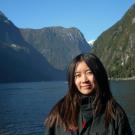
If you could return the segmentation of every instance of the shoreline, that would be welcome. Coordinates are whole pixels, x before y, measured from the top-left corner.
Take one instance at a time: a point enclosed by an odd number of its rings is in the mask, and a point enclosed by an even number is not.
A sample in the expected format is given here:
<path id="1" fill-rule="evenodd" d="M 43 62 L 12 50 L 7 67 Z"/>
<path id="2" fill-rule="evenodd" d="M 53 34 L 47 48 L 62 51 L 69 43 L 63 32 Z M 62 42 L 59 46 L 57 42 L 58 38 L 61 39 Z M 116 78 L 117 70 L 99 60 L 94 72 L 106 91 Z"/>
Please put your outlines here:
<path id="1" fill-rule="evenodd" d="M 123 78 L 109 78 L 109 80 L 115 80 L 113 81 L 117 80 L 115 81 L 124 80 L 135 80 L 135 76 L 131 77 Z"/>

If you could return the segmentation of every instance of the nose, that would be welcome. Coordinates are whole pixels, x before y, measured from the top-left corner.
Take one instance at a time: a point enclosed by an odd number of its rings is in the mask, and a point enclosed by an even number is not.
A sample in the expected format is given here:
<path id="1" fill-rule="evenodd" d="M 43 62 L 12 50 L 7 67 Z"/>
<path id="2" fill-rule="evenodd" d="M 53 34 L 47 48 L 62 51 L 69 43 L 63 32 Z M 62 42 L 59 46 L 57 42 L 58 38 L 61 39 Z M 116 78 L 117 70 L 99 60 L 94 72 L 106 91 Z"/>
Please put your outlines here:
<path id="1" fill-rule="evenodd" d="M 84 82 L 88 81 L 88 79 L 86 75 L 84 75 L 86 74 L 82 75 L 82 82 Z"/>

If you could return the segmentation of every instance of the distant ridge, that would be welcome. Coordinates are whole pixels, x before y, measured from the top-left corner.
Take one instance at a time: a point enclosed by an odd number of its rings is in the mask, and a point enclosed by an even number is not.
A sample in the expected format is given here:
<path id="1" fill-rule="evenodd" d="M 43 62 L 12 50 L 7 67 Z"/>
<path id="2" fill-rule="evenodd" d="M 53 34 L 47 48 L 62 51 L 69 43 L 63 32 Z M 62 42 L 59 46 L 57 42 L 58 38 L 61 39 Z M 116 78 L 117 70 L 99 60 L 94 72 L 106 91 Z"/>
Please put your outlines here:
<path id="1" fill-rule="evenodd" d="M 50 64 L 57 69 L 61 70 L 65 70 L 68 64 L 71 60 L 73 58 L 78 54 L 82 53 L 83 52 L 89 52 L 91 48 L 87 42 L 86 41 L 82 33 L 76 28 L 72 28 L 56 27 L 46 27 L 48 28 L 36 29 L 38 30 L 32 29 L 20 29 L 21 33 L 25 40 L 27 42 L 30 44 L 45 57 Z"/>
<path id="2" fill-rule="evenodd" d="M 61 27 L 50 27 L 36 30 L 32 29 L 20 29 L 17 27 L 0 11 L 0 66 L 0 82 L 17 82 L 40 81 L 46 81 L 61 80 L 65 80 L 66 76 L 66 69 L 68 64 L 74 56 L 85 51 L 90 51 L 91 48 L 90 48 L 83 35 L 77 28 L 69 28 L 69 29 Z"/>

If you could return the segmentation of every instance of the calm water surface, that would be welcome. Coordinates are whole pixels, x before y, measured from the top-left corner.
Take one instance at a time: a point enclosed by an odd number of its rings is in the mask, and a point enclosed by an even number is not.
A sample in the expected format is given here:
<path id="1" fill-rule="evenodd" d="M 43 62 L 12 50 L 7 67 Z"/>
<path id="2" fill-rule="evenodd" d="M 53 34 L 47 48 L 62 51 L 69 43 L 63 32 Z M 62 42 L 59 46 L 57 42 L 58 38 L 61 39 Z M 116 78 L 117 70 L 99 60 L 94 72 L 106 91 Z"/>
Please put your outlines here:
<path id="1" fill-rule="evenodd" d="M 65 82 L 35 82 L 31 83 L 18 83 L 4 84 L 0 84 L 0 135 L 43 135 L 44 133 L 44 120 L 50 110 L 55 103 L 66 93 L 67 89 L 67 83 Z M 129 118 L 134 134 L 135 135 L 135 81 L 111 81 L 111 86 L 113 95 L 114 95 L 118 102 L 122 105 L 126 112 Z"/>

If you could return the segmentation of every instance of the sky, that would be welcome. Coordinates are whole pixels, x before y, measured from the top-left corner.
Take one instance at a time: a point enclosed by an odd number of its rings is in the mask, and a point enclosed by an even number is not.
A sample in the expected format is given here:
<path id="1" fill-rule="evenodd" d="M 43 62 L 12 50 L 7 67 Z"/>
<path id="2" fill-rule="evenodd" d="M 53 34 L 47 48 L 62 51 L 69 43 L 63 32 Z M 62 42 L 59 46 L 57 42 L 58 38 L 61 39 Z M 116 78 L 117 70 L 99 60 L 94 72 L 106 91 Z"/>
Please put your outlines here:
<path id="1" fill-rule="evenodd" d="M 109 28 L 122 18 L 123 16 L 127 11 L 135 2 L 135 0 L 0 0 L 0 11 L 2 11 L 8 19 L 12 21 L 17 27 L 22 28 L 29 28 L 38 29 L 46 27 L 57 26 L 62 26 L 66 28 L 75 27 L 79 29 L 83 34 L 86 40 L 89 41 L 94 40 L 103 32 Z"/>

